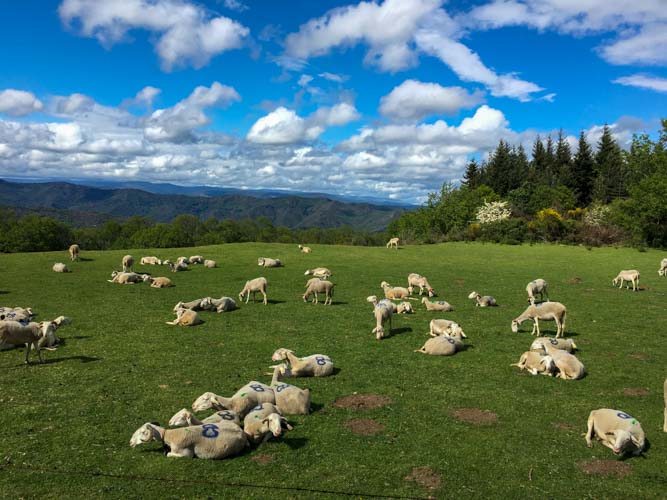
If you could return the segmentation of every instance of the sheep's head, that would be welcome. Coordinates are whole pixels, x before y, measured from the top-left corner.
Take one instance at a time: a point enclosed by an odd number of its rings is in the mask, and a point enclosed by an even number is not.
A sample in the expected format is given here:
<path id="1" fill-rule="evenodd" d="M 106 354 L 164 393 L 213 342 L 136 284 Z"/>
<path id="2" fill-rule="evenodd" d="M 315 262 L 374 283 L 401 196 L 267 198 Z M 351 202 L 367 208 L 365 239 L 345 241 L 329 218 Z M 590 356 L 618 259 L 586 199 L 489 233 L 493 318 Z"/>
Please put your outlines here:
<path id="1" fill-rule="evenodd" d="M 217 399 L 215 394 L 211 392 L 206 392 L 199 397 L 193 402 L 192 407 L 192 411 L 201 411 L 213 408 L 216 401 L 217 403 Z"/>
<path id="2" fill-rule="evenodd" d="M 366 297 L 366 301 L 375 305 L 378 303 L 377 296 L 373 295 Z"/>
<path id="3" fill-rule="evenodd" d="M 658 270 L 659 277 L 660 276 L 665 276 L 665 270 L 663 269 L 662 269 Z"/>
<path id="4" fill-rule="evenodd" d="M 293 354 L 293 351 L 290 350 L 285 348 L 280 348 L 274 352 L 272 356 L 272 361 L 278 361 L 283 360 L 287 358 L 287 353 L 289 353 Z"/>
<path id="5" fill-rule="evenodd" d="M 460 339 L 463 338 L 467 338 L 467 337 L 461 327 L 457 324 L 456 324 L 452 326 L 452 330 L 450 336 Z"/>
<path id="6" fill-rule="evenodd" d="M 543 369 L 541 371 L 546 373 L 551 374 L 555 372 L 556 366 L 554 361 L 552 357 L 547 355 L 548 356 L 543 356 L 540 361 L 540 365 Z"/>
<path id="7" fill-rule="evenodd" d="M 118 271 L 112 271 L 111 276 L 112 279 L 116 277 L 119 273 Z"/>
<path id="8" fill-rule="evenodd" d="M 293 428 L 287 421 L 284 417 L 278 414 L 274 413 L 263 419 L 262 423 L 266 425 L 274 437 L 280 437 L 282 433 L 293 429 Z"/>
<path id="9" fill-rule="evenodd" d="M 376 332 L 375 330 L 376 335 L 376 339 L 379 340 L 383 338 L 385 334 L 384 329 L 381 325 L 380 327 L 376 328 Z"/>
<path id="10" fill-rule="evenodd" d="M 382 281 L 380 285 L 381 288 L 386 288 L 391 286 L 386 282 L 386 281 Z"/>
<path id="11" fill-rule="evenodd" d="M 258 264 L 259 266 L 263 266 L 265 262 L 265 259 L 263 258 L 258 258 Z"/>
<path id="12" fill-rule="evenodd" d="M 141 276 L 144 283 L 152 283 L 154 280 L 150 275 L 146 274 L 145 274 Z"/>
<path id="13" fill-rule="evenodd" d="M 518 333 L 519 325 L 519 323 L 515 320 L 513 320 L 511 324 L 511 329 L 513 333 Z"/>
<path id="14" fill-rule="evenodd" d="M 40 322 L 39 325 L 41 337 L 54 339 L 57 326 L 55 322 L 46 321 L 44 322 Z"/>
<path id="15" fill-rule="evenodd" d="M 192 413 L 188 410 L 184 408 L 175 414 L 169 421 L 169 426 L 173 426 L 177 427 L 182 426 L 191 425 L 191 421 Z"/>
<path id="16" fill-rule="evenodd" d="M 429 287 L 428 290 L 428 296 L 430 297 L 434 297 L 435 295 L 435 291 L 434 289 Z"/>
<path id="17" fill-rule="evenodd" d="M 414 288 L 411 284 L 407 289 L 408 289 L 409 294 L 412 295 L 414 290 Z"/>
<path id="18" fill-rule="evenodd" d="M 139 428 L 135 431 L 130 440 L 130 446 L 135 447 L 141 444 L 148 443 L 154 439 L 159 438 L 159 434 L 153 425 L 154 424 L 146 423 Z"/>
<path id="19" fill-rule="evenodd" d="M 468 296 L 469 299 L 475 299 L 478 295 L 479 294 L 475 291 L 472 291 Z"/>
<path id="20" fill-rule="evenodd" d="M 638 439 L 628 431 L 624 430 L 616 430 L 606 433 L 612 445 L 612 451 L 617 455 L 621 455 L 627 452 L 634 451 L 635 454 L 639 454 L 643 450 L 644 442 Z"/>

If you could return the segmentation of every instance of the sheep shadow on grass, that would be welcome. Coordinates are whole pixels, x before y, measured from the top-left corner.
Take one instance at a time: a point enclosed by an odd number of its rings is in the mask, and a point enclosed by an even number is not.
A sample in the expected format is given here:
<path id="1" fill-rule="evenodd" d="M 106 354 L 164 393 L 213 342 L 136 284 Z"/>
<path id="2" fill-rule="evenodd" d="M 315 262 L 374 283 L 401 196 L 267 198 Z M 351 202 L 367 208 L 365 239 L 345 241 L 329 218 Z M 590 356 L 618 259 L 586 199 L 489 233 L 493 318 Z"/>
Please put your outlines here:
<path id="1" fill-rule="evenodd" d="M 100 361 L 104 358 L 102 358 L 85 356 L 81 355 L 75 356 L 67 356 L 58 358 L 46 359 L 44 364 L 53 364 L 73 360 L 78 360 L 82 363 L 86 363 Z"/>
<path id="2" fill-rule="evenodd" d="M 410 327 L 401 327 L 397 328 L 392 328 L 390 334 L 391 332 L 391 336 L 412 332 L 414 330 Z"/>

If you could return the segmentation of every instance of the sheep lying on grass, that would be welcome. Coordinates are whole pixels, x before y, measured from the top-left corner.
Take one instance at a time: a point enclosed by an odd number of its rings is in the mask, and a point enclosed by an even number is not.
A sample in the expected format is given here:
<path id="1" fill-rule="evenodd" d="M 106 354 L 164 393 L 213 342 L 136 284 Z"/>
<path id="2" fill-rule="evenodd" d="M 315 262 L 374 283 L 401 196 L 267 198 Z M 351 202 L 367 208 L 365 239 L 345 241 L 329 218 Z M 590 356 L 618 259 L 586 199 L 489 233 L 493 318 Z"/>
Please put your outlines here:
<path id="1" fill-rule="evenodd" d="M 546 352 L 545 348 L 543 344 L 548 343 L 557 349 L 565 350 L 570 353 L 574 352 L 577 348 L 575 342 L 571 339 L 555 338 L 539 337 L 535 339 L 531 345 L 531 351 L 541 351 Z"/>
<path id="2" fill-rule="evenodd" d="M 13 307 L 0 307 L 0 320 L 8 320 L 20 322 L 29 322 L 32 318 L 34 314 L 31 308 Z"/>
<path id="3" fill-rule="evenodd" d="M 586 443 L 589 448 L 593 447 L 592 439 L 594 436 L 605 446 L 611 449 L 617 455 L 622 455 L 626 453 L 631 453 L 636 456 L 641 454 L 645 446 L 645 434 L 640 424 L 636 419 L 624 412 L 617 410 L 604 408 L 591 411 L 587 423 L 587 431 L 585 435 Z"/>
<path id="4" fill-rule="evenodd" d="M 289 369 L 284 371 L 283 375 L 297 377 L 320 377 L 332 375 L 334 371 L 334 364 L 330 357 L 322 354 L 315 354 L 301 358 L 297 357 L 292 350 L 284 348 L 280 348 L 273 353 L 272 358 L 273 361 L 287 360 L 289 364 Z"/>
<path id="5" fill-rule="evenodd" d="M 421 296 L 424 290 L 428 291 L 428 296 L 431 297 L 435 296 L 435 292 L 429 283 L 426 277 L 424 277 L 416 273 L 411 273 L 408 277 L 408 290 L 412 293 L 413 288 L 417 286 L 419 287 L 419 295 Z"/>
<path id="6" fill-rule="evenodd" d="M 468 299 L 476 299 L 476 306 L 483 307 L 493 307 L 498 305 L 495 298 L 491 296 L 481 296 L 478 292 L 474 291 L 469 294 Z"/>
<path id="7" fill-rule="evenodd" d="M 528 296 L 528 301 L 531 305 L 535 305 L 535 297 L 538 293 L 540 296 L 540 301 L 543 301 L 543 296 L 546 295 L 547 297 L 547 301 L 549 301 L 548 294 L 548 286 L 547 282 L 543 279 L 537 279 L 528 283 L 526 287 L 526 291 Z"/>
<path id="8" fill-rule="evenodd" d="M 162 262 L 158 257 L 154 256 L 145 256 L 140 259 L 140 265 L 162 265 Z"/>
<path id="9" fill-rule="evenodd" d="M 447 335 L 443 335 L 428 339 L 424 345 L 419 349 L 414 351 L 431 355 L 435 355 L 450 356 L 463 349 L 464 345 L 459 338 Z"/>
<path id="10" fill-rule="evenodd" d="M 552 376 L 556 370 L 556 366 L 552 357 L 547 355 L 541 355 L 540 353 L 532 351 L 528 351 L 523 353 L 518 362 L 509 366 L 516 366 L 520 368 L 520 370 L 526 370 L 533 375 L 541 374 L 544 375 Z"/>
<path id="11" fill-rule="evenodd" d="M 150 277 L 149 280 L 150 286 L 154 288 L 163 288 L 172 287 L 174 286 L 172 282 L 169 278 L 165 277 L 156 277 L 154 278 Z"/>
<path id="12" fill-rule="evenodd" d="M 175 264 L 171 262 L 166 263 L 172 272 L 178 272 L 187 271 L 189 268 L 187 263 L 183 261 L 182 261 Z"/>
<path id="13" fill-rule="evenodd" d="M 428 311 L 437 311 L 448 312 L 453 310 L 453 308 L 448 302 L 444 301 L 430 302 L 426 297 L 422 298 L 422 302 L 425 306 Z"/>
<path id="14" fill-rule="evenodd" d="M 435 319 L 430 321 L 429 328 L 429 335 L 433 337 L 444 335 L 455 336 L 464 338 L 468 338 L 463 331 L 459 324 L 453 321 L 444 319 Z"/>
<path id="15" fill-rule="evenodd" d="M 565 326 L 565 322 L 567 310 L 565 306 L 558 302 L 544 302 L 542 303 L 528 306 L 526 310 L 519 316 L 512 321 L 511 328 L 514 333 L 517 333 L 520 325 L 524 322 L 529 320 L 533 320 L 533 327 L 531 334 L 540 336 L 539 324 L 538 320 L 555 321 L 557 326 L 556 338 L 563 337 Z"/>
<path id="16" fill-rule="evenodd" d="M 202 304 L 205 299 L 203 298 L 201 299 L 196 299 L 192 301 L 188 302 L 183 302 L 181 301 L 176 304 L 172 310 L 176 312 L 180 309 L 190 309 L 196 311 L 204 310 Z"/>
<path id="17" fill-rule="evenodd" d="M 192 411 L 201 411 L 213 408 L 217 410 L 226 409 L 231 409 L 243 417 L 255 406 L 261 403 L 268 403 L 275 404 L 275 394 L 272 388 L 260 382 L 255 381 L 251 381 L 236 392 L 232 397 L 228 398 L 209 392 L 203 394 L 192 403 Z"/>
<path id="18" fill-rule="evenodd" d="M 310 414 L 311 398 L 310 389 L 302 389 L 293 385 L 282 382 L 283 374 L 280 366 L 276 366 L 274 369 L 271 386 L 275 394 L 276 405 L 282 414 L 292 415 L 301 414 Z"/>
<path id="19" fill-rule="evenodd" d="M 200 307 L 204 310 L 214 310 L 219 313 L 232 311 L 238 309 L 237 303 L 231 298 L 223 296 L 219 299 L 214 299 L 210 297 L 207 297 L 201 300 Z"/>
<path id="20" fill-rule="evenodd" d="M 188 258 L 190 264 L 204 264 L 204 259 L 202 256 L 198 255 L 193 255 L 195 256 L 190 256 L 189 259 Z"/>
<path id="21" fill-rule="evenodd" d="M 70 261 L 75 261 L 79 259 L 80 248 L 78 244 L 72 244 L 69 248 Z"/>
<path id="22" fill-rule="evenodd" d="M 276 259 L 261 257 L 259 258 L 258 259 L 258 265 L 262 267 L 282 267 L 282 262 L 278 259 Z"/>
<path id="23" fill-rule="evenodd" d="M 53 272 L 60 273 L 67 273 L 71 272 L 67 266 L 63 263 L 55 263 L 52 267 Z"/>
<path id="24" fill-rule="evenodd" d="M 122 266 L 123 272 L 129 272 L 133 270 L 134 260 L 133 256 L 131 255 L 125 255 L 122 259 Z"/>
<path id="25" fill-rule="evenodd" d="M 331 304 L 335 285 L 329 281 L 321 280 L 318 278 L 314 278 L 309 280 L 307 288 L 303 296 L 303 301 L 306 302 L 311 295 L 314 295 L 313 303 L 318 304 L 318 297 L 319 293 L 325 293 L 325 298 L 324 305 Z"/>
<path id="26" fill-rule="evenodd" d="M 177 258 L 176 264 L 179 265 L 179 264 L 183 264 L 187 266 L 190 264 L 190 260 L 185 256 L 181 256 Z"/>
<path id="27" fill-rule="evenodd" d="M 299 250 L 303 253 L 308 254 L 312 252 L 312 250 L 311 248 L 306 246 L 298 245 Z"/>
<path id="28" fill-rule="evenodd" d="M 245 298 L 246 305 L 249 301 L 250 293 L 252 293 L 253 297 L 253 304 L 255 301 L 255 293 L 260 292 L 263 296 L 263 304 L 267 306 L 267 296 L 266 292 L 268 283 L 265 277 L 260 277 L 246 282 L 244 287 L 239 294 L 239 298 L 241 302 Z"/>
<path id="29" fill-rule="evenodd" d="M 628 290 L 631 282 L 633 291 L 637 291 L 639 284 L 640 275 L 639 271 L 635 270 L 623 270 L 612 280 L 612 285 L 616 286 L 618 282 L 621 289 L 625 281 L 627 281 L 626 288 Z"/>
<path id="30" fill-rule="evenodd" d="M 190 326 L 195 326 L 203 323 L 204 322 L 199 316 L 196 311 L 189 309 L 181 308 L 176 311 L 176 319 L 170 322 L 165 323 L 169 325 Z"/>
<path id="31" fill-rule="evenodd" d="M 411 294 L 407 288 L 401 287 L 393 287 L 383 280 L 380 285 L 384 292 L 386 298 L 392 300 L 398 300 L 409 299 Z"/>
<path id="32" fill-rule="evenodd" d="M 321 267 L 317 267 L 319 268 L 307 269 L 304 273 L 304 275 L 313 275 L 313 276 L 318 278 L 327 279 L 332 276 L 332 272 L 327 268 Z"/>
<path id="33" fill-rule="evenodd" d="M 147 282 L 150 280 L 150 276 L 145 274 L 139 274 L 132 272 L 123 272 L 113 271 L 111 274 L 112 279 L 107 281 L 112 283 L 125 284 L 133 284 L 143 282 Z"/>
<path id="34" fill-rule="evenodd" d="M 577 357 L 564 350 L 558 349 L 554 347 L 548 342 L 542 342 L 545 353 L 552 357 L 556 367 L 558 370 L 558 377 L 567 380 L 577 380 L 582 378 L 585 374 L 585 367 Z"/>
<path id="35" fill-rule="evenodd" d="M 266 441 L 272 437 L 279 437 L 283 430 L 291 430 L 292 428 L 282 416 L 281 412 L 276 405 L 269 403 L 261 403 L 253 408 L 244 418 L 243 429 L 249 442 L 256 445 Z M 271 421 L 270 419 L 276 419 L 281 422 L 281 425 L 275 426 L 281 431 L 276 434 L 273 432 L 268 432 L 269 425 Z M 284 426 L 282 425 L 284 420 Z"/>
<path id="36" fill-rule="evenodd" d="M 227 424 L 239 426 L 241 425 L 240 416 L 232 410 L 220 410 L 207 417 L 202 420 L 200 420 L 190 411 L 184 408 L 172 416 L 172 417 L 169 421 L 169 426 L 177 427 L 201 425 L 211 423 Z"/>
<path id="37" fill-rule="evenodd" d="M 40 349 L 40 341 L 45 338 L 54 337 L 57 326 L 54 322 L 42 322 L 38 323 L 32 322 L 26 325 L 20 323 L 15 321 L 0 321 L 0 345 L 26 345 L 26 352 L 25 363 L 29 364 L 30 343 L 37 353 L 40 363 L 44 363 Z"/>
<path id="38" fill-rule="evenodd" d="M 204 267 L 209 268 L 216 268 L 217 266 L 217 262 L 214 260 L 206 259 L 204 262 Z"/>

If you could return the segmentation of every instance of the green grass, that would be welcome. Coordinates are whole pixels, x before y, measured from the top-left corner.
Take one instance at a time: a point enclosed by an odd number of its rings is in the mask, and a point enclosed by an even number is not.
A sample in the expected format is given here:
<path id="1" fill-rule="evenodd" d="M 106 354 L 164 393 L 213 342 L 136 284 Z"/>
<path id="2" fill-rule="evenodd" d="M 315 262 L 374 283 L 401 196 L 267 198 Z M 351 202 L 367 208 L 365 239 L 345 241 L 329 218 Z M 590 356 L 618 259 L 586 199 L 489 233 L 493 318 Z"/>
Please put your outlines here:
<path id="1" fill-rule="evenodd" d="M 301 255 L 295 245 L 241 244 L 188 249 L 81 252 L 86 261 L 71 263 L 72 274 L 55 274 L 49 269 L 55 261 L 66 261 L 66 252 L 2 255 L 0 306 L 31 306 L 43 320 L 66 314 L 74 323 L 58 331 L 65 343 L 57 351 L 44 353 L 47 364 L 24 367 L 22 351 L 0 352 L 0 459 L 7 457 L 11 465 L 0 468 L 0 492 L 8 497 L 317 498 L 329 495 L 307 491 L 232 487 L 224 483 L 250 483 L 280 488 L 293 487 L 361 494 L 452 497 L 663 498 L 667 489 L 667 434 L 662 432 L 662 388 L 667 364 L 665 306 L 667 279 L 657 276 L 661 252 L 552 246 L 506 246 L 457 243 L 399 249 L 314 246 L 313 255 Z M 326 353 L 341 371 L 329 378 L 296 380 L 297 385 L 311 388 L 315 413 L 289 418 L 296 428 L 281 441 L 269 442 L 239 457 L 221 461 L 166 459 L 157 443 L 134 449 L 129 447 L 130 434 L 146 421 L 165 422 L 206 390 L 227 395 L 253 378 L 265 381 L 273 350 L 288 346 L 299 354 Z M 540 276 L 549 281 L 551 298 L 568 305 L 567 334 L 576 340 L 589 375 L 577 382 L 528 375 L 510 367 L 532 343 L 527 322 L 519 334 L 511 334 L 510 321 L 526 308 L 525 283 Z M 598 444 L 590 451 L 582 437 L 589 411 L 602 406 L 622 409 L 640 420 L 651 445 L 645 456 L 624 461 L 633 468 L 626 478 L 589 476 L 576 467 L 582 460 L 615 459 L 610 450 Z M 426 275 L 441 297 L 456 307 L 452 314 L 429 313 L 420 304 L 415 315 L 395 317 L 394 327 L 401 332 L 377 342 L 371 332 L 375 322 L 366 296 L 379 293 L 381 280 L 404 286 L 410 271 Z M 143 285 L 123 286 L 105 282 L 125 253 L 173 258 L 198 253 L 218 261 L 220 269 L 196 268 L 173 276 L 163 268 L 146 266 L 147 271 L 173 278 L 176 288 L 157 290 Z M 190 329 L 166 325 L 176 301 L 223 294 L 236 297 L 245 280 L 263 275 L 269 280 L 269 306 L 251 303 L 230 314 L 201 313 L 207 323 Z M 452 357 L 432 357 L 412 352 L 425 342 L 429 320 L 441 316 L 459 321 L 468 336 L 469 349 Z M 336 291 L 333 307 L 302 303 L 305 268 L 323 266 L 333 269 Z M 332 404 L 337 398 L 357 392 L 390 396 L 390 405 L 366 412 L 339 408 Z M 479 408 L 497 413 L 497 424 L 477 426 L 459 421 L 450 414 L 456 408 Z M 441 488 L 433 491 L 404 479 L 415 466 L 429 466 L 442 477 Z M 610 281 L 620 269 L 640 269 L 642 292 L 613 289 Z M 376 436 L 357 436 L 342 425 L 350 418 L 373 418 L 386 427 Z M 479 309 L 466 295 L 473 289 L 497 298 L 500 308 Z M 281 258 L 286 268 L 259 269 L 257 256 Z M 648 396 L 624 396 L 624 388 L 648 388 Z M 274 458 L 268 466 L 252 461 L 259 454 Z M 168 478 L 172 482 L 141 480 L 135 477 Z M 545 322 L 542 329 L 553 332 L 553 322 Z M 555 428 L 554 423 L 569 424 L 569 429 Z M 566 281 L 581 277 L 579 285 Z"/>

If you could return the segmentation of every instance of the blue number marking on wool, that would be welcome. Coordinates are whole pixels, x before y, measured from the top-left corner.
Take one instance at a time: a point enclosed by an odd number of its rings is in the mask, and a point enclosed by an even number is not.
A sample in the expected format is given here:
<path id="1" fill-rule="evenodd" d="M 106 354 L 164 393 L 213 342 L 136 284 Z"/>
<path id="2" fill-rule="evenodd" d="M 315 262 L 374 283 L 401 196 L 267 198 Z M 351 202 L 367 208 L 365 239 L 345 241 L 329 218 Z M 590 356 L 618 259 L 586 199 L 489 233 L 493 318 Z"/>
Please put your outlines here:
<path id="1" fill-rule="evenodd" d="M 276 392 L 280 393 L 281 392 L 289 387 L 289 385 L 287 384 L 281 384 L 277 386 L 276 387 Z"/>
<path id="2" fill-rule="evenodd" d="M 259 384 L 252 384 L 250 387 L 256 392 L 263 392 L 266 390 Z"/>
<path id="3" fill-rule="evenodd" d="M 617 415 L 620 418 L 625 419 L 629 419 L 633 418 L 633 417 L 624 412 L 618 412 Z"/>
<path id="4" fill-rule="evenodd" d="M 550 343 L 553 345 L 558 345 L 558 341 L 555 339 L 550 339 Z"/>
<path id="5" fill-rule="evenodd" d="M 218 415 L 224 420 L 234 420 L 234 416 L 231 414 L 227 412 L 219 412 Z"/>
<path id="6" fill-rule="evenodd" d="M 216 425 L 212 424 L 207 424 L 202 426 L 202 435 L 205 437 L 210 438 L 214 438 L 218 437 L 219 433 L 218 427 Z"/>
<path id="7" fill-rule="evenodd" d="M 321 356 L 317 356 L 316 359 L 317 364 L 321 366 L 326 365 L 326 360 L 325 358 Z"/>
<path id="8" fill-rule="evenodd" d="M 263 408 L 263 404 L 261 404 L 259 405 L 255 407 L 254 407 L 252 411 L 261 411 Z"/>
<path id="9" fill-rule="evenodd" d="M 455 344 L 455 343 L 454 339 L 448 337 L 447 340 L 450 344 Z"/>

